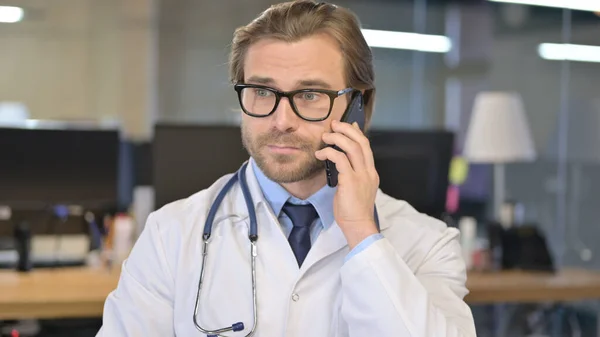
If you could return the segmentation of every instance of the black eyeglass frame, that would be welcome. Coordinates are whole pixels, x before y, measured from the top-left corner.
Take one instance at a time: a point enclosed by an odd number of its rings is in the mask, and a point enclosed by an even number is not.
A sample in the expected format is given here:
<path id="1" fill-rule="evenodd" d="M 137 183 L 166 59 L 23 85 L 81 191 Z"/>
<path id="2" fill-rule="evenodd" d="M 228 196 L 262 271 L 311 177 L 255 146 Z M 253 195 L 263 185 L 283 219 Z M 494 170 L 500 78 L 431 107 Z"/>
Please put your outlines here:
<path id="1" fill-rule="evenodd" d="M 267 86 L 255 84 L 247 84 L 239 83 L 234 85 L 234 89 L 237 93 L 240 106 L 247 115 L 258 118 L 267 117 L 273 114 L 279 105 L 282 97 L 287 97 L 294 113 L 300 118 L 306 121 L 315 122 L 326 120 L 331 114 L 335 99 L 343 95 L 359 91 L 358 89 L 350 88 L 346 88 L 338 91 L 323 89 L 312 89 L 308 88 L 284 92 Z M 318 118 L 308 118 L 301 115 L 298 111 L 293 99 L 293 96 L 305 92 L 314 92 L 326 94 L 330 99 L 330 106 L 328 112 L 324 117 Z M 269 91 L 275 94 L 276 100 L 273 108 L 268 114 L 254 114 L 246 110 L 242 101 L 242 91 L 246 88 L 255 88 Z"/>

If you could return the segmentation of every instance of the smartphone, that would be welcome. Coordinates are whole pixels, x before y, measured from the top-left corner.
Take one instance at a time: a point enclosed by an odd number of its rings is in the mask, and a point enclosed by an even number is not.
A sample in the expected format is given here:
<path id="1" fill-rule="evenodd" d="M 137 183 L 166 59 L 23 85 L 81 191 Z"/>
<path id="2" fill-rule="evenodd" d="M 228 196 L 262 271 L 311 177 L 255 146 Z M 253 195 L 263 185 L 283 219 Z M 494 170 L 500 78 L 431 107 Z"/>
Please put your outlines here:
<path id="1" fill-rule="evenodd" d="M 360 129 L 364 132 L 365 118 L 363 96 L 360 91 L 355 91 L 352 95 L 350 103 L 347 108 L 340 120 L 341 122 L 345 122 L 350 124 L 357 123 Z M 334 163 L 329 160 L 325 161 L 326 166 L 327 184 L 331 187 L 336 187 L 338 183 L 338 172 Z M 340 148 L 334 145 L 328 145 L 339 151 L 343 152 Z"/>

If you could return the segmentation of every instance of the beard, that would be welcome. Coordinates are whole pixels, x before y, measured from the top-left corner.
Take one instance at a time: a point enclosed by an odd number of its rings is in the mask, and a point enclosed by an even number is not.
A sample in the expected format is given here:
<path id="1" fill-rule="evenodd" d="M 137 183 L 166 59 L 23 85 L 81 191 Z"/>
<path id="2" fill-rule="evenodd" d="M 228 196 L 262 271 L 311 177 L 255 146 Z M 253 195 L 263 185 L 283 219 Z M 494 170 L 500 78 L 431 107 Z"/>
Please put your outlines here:
<path id="1" fill-rule="evenodd" d="M 315 142 L 311 142 L 300 137 L 292 133 L 282 132 L 276 129 L 264 134 L 253 134 L 243 122 L 241 128 L 243 145 L 263 173 L 271 180 L 278 183 L 291 183 L 309 179 L 316 176 L 325 170 L 325 163 L 317 159 L 313 154 L 318 150 L 323 148 L 327 145 L 323 141 Z M 268 149 L 268 145 L 283 145 L 283 144 L 300 149 L 292 154 L 284 154 L 270 153 Z"/>

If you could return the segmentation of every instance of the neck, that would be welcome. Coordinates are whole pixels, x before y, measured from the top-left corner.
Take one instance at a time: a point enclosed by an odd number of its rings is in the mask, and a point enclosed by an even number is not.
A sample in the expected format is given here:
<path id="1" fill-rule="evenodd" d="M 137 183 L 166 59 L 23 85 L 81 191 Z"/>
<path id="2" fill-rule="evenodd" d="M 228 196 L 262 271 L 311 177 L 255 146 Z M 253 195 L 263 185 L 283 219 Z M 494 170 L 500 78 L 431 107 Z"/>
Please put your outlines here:
<path id="1" fill-rule="evenodd" d="M 301 181 L 290 183 L 282 183 L 281 186 L 285 189 L 292 195 L 297 198 L 304 200 L 311 196 L 323 187 L 326 183 L 326 176 L 324 170 L 312 177 Z"/>

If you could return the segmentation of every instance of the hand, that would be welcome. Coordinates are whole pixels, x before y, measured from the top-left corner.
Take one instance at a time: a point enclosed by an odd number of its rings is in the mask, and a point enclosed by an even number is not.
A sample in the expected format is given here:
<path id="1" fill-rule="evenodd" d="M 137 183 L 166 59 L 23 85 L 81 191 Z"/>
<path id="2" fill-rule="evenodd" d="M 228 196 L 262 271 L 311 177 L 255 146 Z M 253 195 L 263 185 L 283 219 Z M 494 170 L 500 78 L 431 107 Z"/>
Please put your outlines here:
<path id="1" fill-rule="evenodd" d="M 345 154 L 331 147 L 327 147 L 316 152 L 315 157 L 320 160 L 329 160 L 335 163 L 338 171 L 338 188 L 334 200 L 334 217 L 347 239 L 350 249 L 369 236 L 378 232 L 374 217 L 374 208 L 375 198 L 379 185 L 379 177 L 375 168 L 373 156 L 369 142 L 356 123 L 352 125 L 334 120 L 332 124 L 332 132 L 323 133 L 322 139 L 327 144 L 336 145 L 345 152 Z"/>

